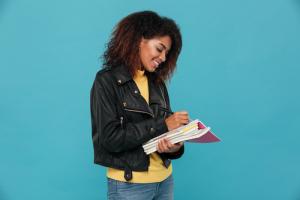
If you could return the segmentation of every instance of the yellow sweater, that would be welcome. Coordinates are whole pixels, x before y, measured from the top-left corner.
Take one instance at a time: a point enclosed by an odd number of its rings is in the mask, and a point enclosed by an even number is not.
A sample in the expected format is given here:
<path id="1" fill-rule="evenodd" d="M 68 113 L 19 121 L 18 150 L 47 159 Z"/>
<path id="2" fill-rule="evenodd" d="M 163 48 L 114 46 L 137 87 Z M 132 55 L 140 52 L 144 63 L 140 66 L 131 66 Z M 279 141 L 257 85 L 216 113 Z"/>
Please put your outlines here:
<path id="1" fill-rule="evenodd" d="M 147 183 L 160 182 L 166 179 L 172 172 L 172 165 L 171 163 L 167 169 L 163 164 L 163 162 L 157 153 L 154 153 L 150 154 L 150 164 L 148 170 L 149 171 L 141 172 L 132 171 L 133 176 L 131 180 L 128 182 L 137 183 Z M 142 71 L 138 70 L 134 78 L 133 78 L 139 89 L 141 94 L 145 99 L 149 104 L 149 94 L 148 81 L 147 76 L 144 75 L 144 71 Z M 107 171 L 107 177 L 117 180 L 122 181 L 126 181 L 124 178 L 124 172 L 125 171 L 112 168 L 108 168 Z"/>

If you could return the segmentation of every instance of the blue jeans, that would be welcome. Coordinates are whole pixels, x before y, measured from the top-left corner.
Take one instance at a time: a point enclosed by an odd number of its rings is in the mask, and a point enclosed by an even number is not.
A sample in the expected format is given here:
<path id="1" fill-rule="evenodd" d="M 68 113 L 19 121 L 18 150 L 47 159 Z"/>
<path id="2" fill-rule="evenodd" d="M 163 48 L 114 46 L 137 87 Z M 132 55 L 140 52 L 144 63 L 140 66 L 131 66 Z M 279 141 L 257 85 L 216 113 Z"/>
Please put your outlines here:
<path id="1" fill-rule="evenodd" d="M 173 177 L 171 174 L 168 178 L 161 182 L 155 183 L 133 183 L 123 182 L 115 180 L 109 178 L 107 179 L 108 187 L 108 192 L 107 194 L 108 200 L 173 200 Z"/>

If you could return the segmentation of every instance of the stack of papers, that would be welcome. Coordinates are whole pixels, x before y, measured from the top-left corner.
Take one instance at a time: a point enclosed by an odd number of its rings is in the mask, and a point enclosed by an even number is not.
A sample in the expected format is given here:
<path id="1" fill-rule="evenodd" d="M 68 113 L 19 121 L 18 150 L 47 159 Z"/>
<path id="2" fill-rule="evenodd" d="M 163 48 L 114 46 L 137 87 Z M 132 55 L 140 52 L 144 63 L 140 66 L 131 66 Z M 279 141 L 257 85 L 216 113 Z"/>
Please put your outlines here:
<path id="1" fill-rule="evenodd" d="M 166 138 L 173 144 L 184 141 L 201 143 L 214 142 L 220 141 L 220 139 L 215 136 L 210 130 L 210 127 L 206 127 L 199 119 L 193 121 L 186 125 L 180 127 L 171 131 L 165 133 L 148 141 L 148 142 L 143 145 L 144 151 L 147 154 L 153 153 L 153 152 L 157 151 L 156 146 L 157 148 L 158 141 L 163 138 Z"/>
<path id="2" fill-rule="evenodd" d="M 211 131 L 210 129 L 207 133 L 201 136 L 194 139 L 191 139 L 186 142 L 199 143 L 206 143 L 217 142 L 221 141 L 215 134 L 211 132 Z M 207 127 L 200 121 L 198 122 L 200 129 L 203 129 Z"/>

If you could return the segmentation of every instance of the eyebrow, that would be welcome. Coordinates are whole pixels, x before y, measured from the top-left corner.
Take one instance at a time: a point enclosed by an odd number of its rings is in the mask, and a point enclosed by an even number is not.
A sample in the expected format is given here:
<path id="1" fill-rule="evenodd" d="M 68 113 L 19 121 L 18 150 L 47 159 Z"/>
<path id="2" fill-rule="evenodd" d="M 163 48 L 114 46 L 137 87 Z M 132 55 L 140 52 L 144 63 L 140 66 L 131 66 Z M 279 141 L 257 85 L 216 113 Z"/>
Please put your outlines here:
<path id="1" fill-rule="evenodd" d="M 169 49 L 167 49 L 167 48 L 164 44 L 160 42 L 159 44 L 162 45 L 165 50 L 169 51 Z"/>

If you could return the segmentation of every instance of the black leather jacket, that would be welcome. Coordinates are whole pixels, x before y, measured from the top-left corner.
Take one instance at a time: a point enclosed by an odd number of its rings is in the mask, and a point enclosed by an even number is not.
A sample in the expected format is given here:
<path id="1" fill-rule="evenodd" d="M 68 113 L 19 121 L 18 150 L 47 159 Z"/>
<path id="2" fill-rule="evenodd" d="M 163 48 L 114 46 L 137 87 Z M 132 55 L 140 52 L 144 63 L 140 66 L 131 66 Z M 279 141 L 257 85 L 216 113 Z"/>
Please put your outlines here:
<path id="1" fill-rule="evenodd" d="M 100 70 L 97 74 L 91 90 L 91 108 L 92 134 L 94 149 L 94 162 L 104 166 L 124 170 L 124 178 L 128 181 L 132 179 L 132 171 L 147 171 L 149 164 L 149 155 L 145 155 L 142 145 L 150 139 L 160 135 L 168 130 L 164 119 L 169 115 L 163 109 L 170 109 L 168 93 L 164 83 L 156 84 L 152 75 L 148 76 L 149 90 L 149 105 L 140 94 L 138 88 L 126 67 L 122 66 L 119 67 L 108 67 Z M 183 145 L 178 152 L 172 153 L 159 153 L 166 167 L 170 166 L 170 159 L 180 158 L 184 151 Z"/>

